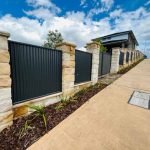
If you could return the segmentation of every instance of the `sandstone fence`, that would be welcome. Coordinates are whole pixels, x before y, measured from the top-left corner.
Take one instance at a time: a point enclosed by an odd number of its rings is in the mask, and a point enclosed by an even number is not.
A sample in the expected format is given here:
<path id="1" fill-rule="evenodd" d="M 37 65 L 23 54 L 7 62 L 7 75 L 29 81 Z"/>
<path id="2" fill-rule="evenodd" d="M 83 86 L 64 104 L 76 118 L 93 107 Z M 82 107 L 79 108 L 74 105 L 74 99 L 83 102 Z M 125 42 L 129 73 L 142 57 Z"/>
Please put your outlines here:
<path id="1" fill-rule="evenodd" d="M 100 51 L 100 47 L 99 43 L 95 42 L 87 43 L 86 47 L 88 54 L 89 52 L 92 56 L 91 69 L 91 79 L 88 81 L 79 83 L 75 83 L 75 68 L 76 63 L 75 59 L 76 55 L 76 45 L 68 42 L 64 42 L 58 45 L 57 49 L 62 52 L 62 57 L 61 78 L 61 91 L 60 91 L 43 96 L 38 97 L 34 97 L 31 99 L 26 100 L 19 103 L 14 103 L 12 97 L 12 84 L 15 82 L 12 82 L 12 69 L 11 62 L 10 64 L 12 58 L 10 57 L 11 53 L 8 45 L 9 43 L 8 39 L 10 35 L 9 33 L 4 32 L 0 32 L 0 130 L 1 130 L 10 125 L 13 123 L 13 119 L 27 114 L 30 113 L 30 109 L 26 106 L 30 104 L 37 105 L 42 105 L 47 106 L 56 102 L 60 101 L 62 95 L 63 96 L 69 96 L 84 88 L 94 84 L 98 82 L 99 74 Z M 114 48 L 112 49 L 111 60 L 110 73 L 117 73 L 121 67 L 126 67 L 139 60 L 143 58 L 144 56 L 141 52 L 137 51 L 132 51 L 129 49 Z M 119 66 L 120 52 L 124 52 L 123 64 Z M 11 48 L 11 51 L 13 51 L 13 48 Z M 128 51 L 128 56 L 126 57 L 127 53 Z M 37 78 L 33 78 L 34 81 Z M 43 64 L 44 66 L 44 62 L 43 60 Z"/>

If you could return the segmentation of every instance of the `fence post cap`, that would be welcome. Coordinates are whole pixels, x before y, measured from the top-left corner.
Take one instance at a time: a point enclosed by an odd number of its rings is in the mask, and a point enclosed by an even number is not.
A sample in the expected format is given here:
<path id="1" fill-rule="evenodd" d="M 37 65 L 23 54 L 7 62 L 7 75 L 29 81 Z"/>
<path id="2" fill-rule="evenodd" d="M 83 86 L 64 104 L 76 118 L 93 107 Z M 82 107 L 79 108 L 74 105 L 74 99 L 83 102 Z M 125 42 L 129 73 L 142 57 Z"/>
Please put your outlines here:
<path id="1" fill-rule="evenodd" d="M 84 48 L 95 47 L 96 48 L 100 48 L 100 44 L 101 43 L 94 41 L 87 43 L 85 47 L 84 45 Z"/>
<path id="2" fill-rule="evenodd" d="M 10 38 L 10 33 L 2 31 L 0 31 L 0 36 L 4 36 L 8 38 L 9 36 Z"/>
<path id="3" fill-rule="evenodd" d="M 87 42 L 86 46 L 94 44 L 100 45 L 100 43 L 96 41 L 92 41 L 88 43 Z"/>
<path id="4" fill-rule="evenodd" d="M 73 47 L 76 47 L 76 45 L 70 42 L 63 42 L 56 45 L 56 47 L 57 47 L 65 45 Z"/>

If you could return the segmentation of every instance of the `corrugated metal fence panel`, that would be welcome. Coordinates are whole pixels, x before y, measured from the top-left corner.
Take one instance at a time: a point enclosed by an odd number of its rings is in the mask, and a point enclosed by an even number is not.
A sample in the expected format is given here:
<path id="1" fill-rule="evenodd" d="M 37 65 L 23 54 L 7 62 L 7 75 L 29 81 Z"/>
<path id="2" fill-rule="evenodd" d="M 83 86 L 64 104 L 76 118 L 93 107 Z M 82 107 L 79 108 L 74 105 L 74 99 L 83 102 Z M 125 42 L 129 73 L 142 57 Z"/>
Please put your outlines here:
<path id="1" fill-rule="evenodd" d="M 103 57 L 102 53 L 99 53 L 99 66 L 98 75 L 101 76 L 102 74 L 102 69 L 103 61 Z"/>
<path id="2" fill-rule="evenodd" d="M 79 83 L 89 81 L 91 80 L 91 76 L 92 62 L 92 54 L 85 52 L 77 50 L 75 52 L 75 83 Z"/>
<path id="3" fill-rule="evenodd" d="M 106 52 L 104 52 L 103 55 L 103 62 L 102 71 L 102 75 L 106 75 L 106 74 L 110 73 L 111 63 L 111 54 Z"/>
<path id="4" fill-rule="evenodd" d="M 126 55 L 126 63 L 130 62 L 129 61 L 129 52 L 127 52 Z"/>
<path id="5" fill-rule="evenodd" d="M 53 93 L 60 92 L 62 87 L 62 52 L 58 50 L 54 50 L 45 48 L 44 47 L 29 45 L 31 44 L 26 44 L 17 42 L 9 41 L 9 47 L 11 59 L 11 66 L 12 88 L 12 96 L 13 102 L 14 104 L 29 100 L 30 99 L 41 97 L 47 95 L 49 95 Z"/>
<path id="6" fill-rule="evenodd" d="M 111 54 L 107 52 L 104 52 L 99 54 L 100 55 L 99 58 L 99 76 L 105 75 L 110 73 L 111 63 Z"/>
<path id="7" fill-rule="evenodd" d="M 124 57 L 124 53 L 122 52 L 120 52 L 119 63 L 119 65 L 123 65 Z"/>
<path id="8" fill-rule="evenodd" d="M 133 59 L 133 53 L 131 51 L 131 62 Z"/>

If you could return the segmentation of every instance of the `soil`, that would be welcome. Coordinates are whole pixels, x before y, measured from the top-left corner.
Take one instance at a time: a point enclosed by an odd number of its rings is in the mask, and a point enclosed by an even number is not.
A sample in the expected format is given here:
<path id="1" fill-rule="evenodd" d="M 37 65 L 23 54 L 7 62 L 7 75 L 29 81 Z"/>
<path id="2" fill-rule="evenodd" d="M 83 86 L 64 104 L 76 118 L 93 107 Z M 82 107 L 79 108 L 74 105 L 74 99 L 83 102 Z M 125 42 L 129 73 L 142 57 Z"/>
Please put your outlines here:
<path id="1" fill-rule="evenodd" d="M 142 61 L 145 59 L 142 59 L 134 63 L 128 67 L 124 68 L 119 71 L 118 70 L 118 74 L 124 74 L 130 70 Z"/>
<path id="2" fill-rule="evenodd" d="M 107 86 L 106 84 L 99 83 L 86 89 L 80 91 L 72 97 L 72 100 L 61 109 L 56 109 L 56 105 L 57 107 L 61 102 L 55 104 L 44 108 L 44 110 L 47 122 L 47 131 L 45 127 L 43 120 L 41 116 L 37 116 L 35 112 L 27 116 L 18 119 L 14 121 L 13 125 L 8 128 L 4 129 L 0 134 L 0 150 L 24 150 L 36 141 L 42 136 L 52 129 L 82 105 L 92 97 Z M 26 130 L 23 132 L 26 122 L 28 122 L 28 126 Z"/>

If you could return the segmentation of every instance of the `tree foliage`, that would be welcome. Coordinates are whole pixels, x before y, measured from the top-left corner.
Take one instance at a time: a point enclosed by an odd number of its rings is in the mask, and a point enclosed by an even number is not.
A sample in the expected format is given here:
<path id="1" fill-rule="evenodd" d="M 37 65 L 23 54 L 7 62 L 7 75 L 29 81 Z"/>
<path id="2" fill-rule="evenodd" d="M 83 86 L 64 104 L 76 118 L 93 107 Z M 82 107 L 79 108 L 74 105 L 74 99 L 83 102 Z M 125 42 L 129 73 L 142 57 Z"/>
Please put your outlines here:
<path id="1" fill-rule="evenodd" d="M 107 50 L 107 49 L 102 43 L 100 46 L 100 51 L 102 52 L 106 52 Z"/>
<path id="2" fill-rule="evenodd" d="M 107 51 L 107 47 L 105 47 L 102 43 L 100 39 L 99 39 L 95 41 L 100 43 L 100 52 L 106 52 Z"/>
<path id="3" fill-rule="evenodd" d="M 45 41 L 43 46 L 49 48 L 56 48 L 56 45 L 62 43 L 63 42 L 63 38 L 60 32 L 57 31 L 59 30 L 54 30 L 56 31 L 50 31 L 48 32 L 46 41 Z"/>

